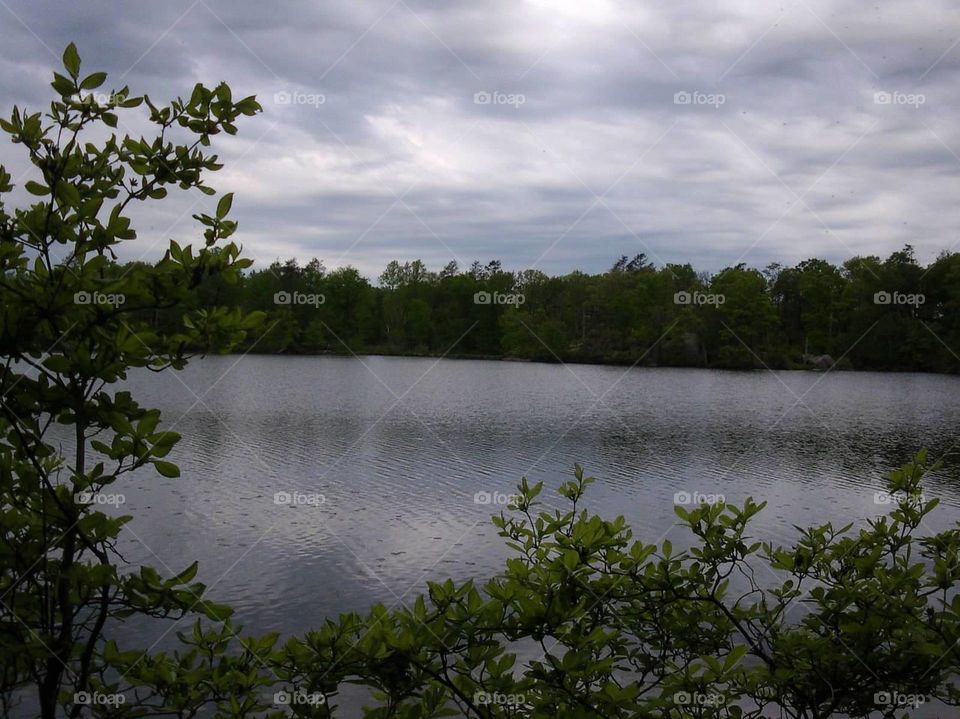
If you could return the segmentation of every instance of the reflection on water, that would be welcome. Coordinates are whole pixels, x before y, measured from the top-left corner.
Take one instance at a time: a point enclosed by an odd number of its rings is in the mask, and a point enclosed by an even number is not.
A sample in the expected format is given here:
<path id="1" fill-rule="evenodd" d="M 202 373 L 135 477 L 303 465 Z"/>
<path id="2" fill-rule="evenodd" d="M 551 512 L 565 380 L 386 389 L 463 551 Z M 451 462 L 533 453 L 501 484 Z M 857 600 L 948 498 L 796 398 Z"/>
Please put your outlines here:
<path id="1" fill-rule="evenodd" d="M 173 481 L 145 471 L 115 490 L 126 493 L 125 511 L 135 515 L 127 558 L 177 570 L 196 557 L 213 596 L 232 603 L 250 629 L 298 633 L 334 613 L 365 608 L 373 602 L 409 603 L 427 579 L 485 577 L 497 571 L 507 553 L 488 519 L 498 506 L 474 503 L 476 492 L 509 493 L 522 475 L 554 487 L 569 478 L 574 461 L 598 478 L 585 503 L 590 509 L 612 516 L 622 513 L 647 542 L 669 535 L 676 545 L 684 542 L 672 508 L 676 492 L 718 493 L 737 503 L 749 495 L 770 502 L 756 523 L 753 536 L 785 542 L 794 537 L 793 525 L 874 515 L 885 509 L 873 503 L 883 473 L 925 445 L 936 458 L 954 447 L 960 415 L 960 377 L 866 373 L 752 372 L 576 366 L 422 359 L 246 356 L 207 358 L 178 374 L 135 374 L 127 384 L 144 405 L 163 408 L 165 424 L 185 436 L 172 458 L 181 465 L 182 477 Z M 942 498 L 938 527 L 957 519 L 959 466 L 951 458 L 929 484 L 926 494 Z M 277 492 L 323 495 L 323 504 L 274 504 Z"/>

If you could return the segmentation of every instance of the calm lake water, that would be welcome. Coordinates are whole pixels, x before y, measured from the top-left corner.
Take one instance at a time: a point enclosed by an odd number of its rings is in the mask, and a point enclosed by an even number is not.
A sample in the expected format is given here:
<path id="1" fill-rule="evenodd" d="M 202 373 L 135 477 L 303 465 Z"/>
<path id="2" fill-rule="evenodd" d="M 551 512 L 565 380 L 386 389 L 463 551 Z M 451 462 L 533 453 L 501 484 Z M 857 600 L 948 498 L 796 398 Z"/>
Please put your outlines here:
<path id="1" fill-rule="evenodd" d="M 182 467 L 179 480 L 144 472 L 111 490 L 125 493 L 124 511 L 134 514 L 125 553 L 130 560 L 176 571 L 197 558 L 212 597 L 231 603 L 250 630 L 299 633 L 342 611 L 366 609 L 372 602 L 410 603 L 427 579 L 488 577 L 501 567 L 507 551 L 488 518 L 523 475 L 555 488 L 579 461 L 598 481 L 588 493 L 587 508 L 609 516 L 623 514 L 642 538 L 686 543 L 673 511 L 676 493 L 721 494 L 735 503 L 750 495 L 770 503 L 755 525 L 754 537 L 787 543 L 796 535 L 793 525 L 871 517 L 887 509 L 874 501 L 883 473 L 925 445 L 936 458 L 946 454 L 945 467 L 930 479 L 925 493 L 943 500 L 929 529 L 943 528 L 957 519 L 960 502 L 960 462 L 949 454 L 960 438 L 960 377 L 913 374 L 707 371 L 398 358 L 227 356 L 194 361 L 183 373 L 135 374 L 126 384 L 144 405 L 162 408 L 166 426 L 184 434 L 172 458 Z M 548 503 L 559 506 L 555 493 L 544 491 Z"/>

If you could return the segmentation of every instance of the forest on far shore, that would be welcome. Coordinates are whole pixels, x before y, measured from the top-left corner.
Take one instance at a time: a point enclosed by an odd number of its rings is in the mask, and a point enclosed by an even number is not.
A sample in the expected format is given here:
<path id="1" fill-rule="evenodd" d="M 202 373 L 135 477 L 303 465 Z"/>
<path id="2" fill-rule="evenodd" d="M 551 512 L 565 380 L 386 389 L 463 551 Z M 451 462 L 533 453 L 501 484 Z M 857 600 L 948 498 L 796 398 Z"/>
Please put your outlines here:
<path id="1" fill-rule="evenodd" d="M 909 245 L 887 257 L 855 257 L 838 266 L 821 259 L 809 259 L 789 268 L 775 263 L 761 270 L 740 264 L 709 275 L 687 264 L 656 266 L 643 255 L 619 258 L 606 273 L 550 276 L 536 270 L 510 272 L 497 261 L 461 268 L 453 261 L 439 271 L 430 271 L 422 261 L 391 262 L 374 284 L 350 266 L 329 271 L 316 259 L 301 267 L 294 259 L 247 273 L 233 286 L 218 280 L 201 284 L 197 305 L 209 301 L 267 314 L 262 332 L 252 334 L 243 350 L 259 353 L 368 353 L 506 358 L 548 361 L 732 368 L 788 368 L 837 366 L 841 368 L 957 372 L 960 365 L 960 253 L 944 252 L 926 268 L 918 263 Z M 152 322 L 173 324 L 176 308 L 154 315 Z"/>

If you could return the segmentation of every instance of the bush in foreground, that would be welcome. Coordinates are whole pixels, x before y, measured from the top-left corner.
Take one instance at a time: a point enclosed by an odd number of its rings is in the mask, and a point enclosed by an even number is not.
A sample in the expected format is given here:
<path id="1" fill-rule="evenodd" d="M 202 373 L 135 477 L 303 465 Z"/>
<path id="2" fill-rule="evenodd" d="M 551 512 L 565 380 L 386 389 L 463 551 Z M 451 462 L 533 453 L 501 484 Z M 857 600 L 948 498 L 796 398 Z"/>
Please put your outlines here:
<path id="1" fill-rule="evenodd" d="M 577 467 L 575 479 L 559 490 L 569 503 L 569 512 L 536 512 L 536 498 L 542 487 L 521 484 L 516 514 L 494 520 L 514 552 L 503 573 L 482 586 L 437 583 L 408 610 L 390 613 L 378 606 L 368 616 L 347 615 L 288 643 L 280 655 L 279 670 L 305 697 L 319 693 L 331 702 L 339 685 L 358 682 L 377 690 L 379 707 L 368 711 L 370 717 L 442 717 L 442 708 L 457 705 L 452 715 L 476 717 L 760 717 L 905 716 L 924 703 L 937 701 L 956 706 L 960 697 L 952 683 L 960 660 L 960 600 L 954 591 L 960 572 L 957 529 L 922 538 L 917 531 L 938 502 L 921 499 L 921 480 L 927 469 L 923 452 L 888 478 L 897 501 L 888 513 L 859 528 L 823 526 L 805 529 L 792 547 L 750 541 L 750 520 L 764 507 L 749 500 L 742 507 L 722 504 L 675 510 L 694 540 L 690 549 L 677 552 L 667 540 L 658 545 L 635 540 L 622 517 L 609 521 L 576 509 L 590 479 Z M 512 647 L 536 648 L 539 659 L 521 664 Z"/>

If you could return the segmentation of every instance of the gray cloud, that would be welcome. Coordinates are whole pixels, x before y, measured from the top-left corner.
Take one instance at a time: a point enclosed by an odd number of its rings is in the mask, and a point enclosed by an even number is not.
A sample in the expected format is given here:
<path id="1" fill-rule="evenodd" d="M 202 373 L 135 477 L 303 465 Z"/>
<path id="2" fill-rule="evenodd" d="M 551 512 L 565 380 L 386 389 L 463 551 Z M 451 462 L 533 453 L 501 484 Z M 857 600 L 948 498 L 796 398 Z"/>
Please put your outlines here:
<path id="1" fill-rule="evenodd" d="M 496 257 L 515 270 L 533 265 L 550 272 L 604 269 L 616 256 L 644 251 L 659 262 L 688 262 L 711 271 L 742 260 L 756 265 L 821 256 L 838 262 L 853 254 L 886 254 L 909 241 L 925 261 L 959 240 L 955 207 L 960 173 L 960 134 L 954 121 L 959 104 L 960 17 L 948 2 L 887 2 L 864 9 L 834 0 L 800 0 L 781 4 L 675 2 L 662 5 L 565 0 L 477 3 L 378 2 L 274 3 L 216 0 L 132 6 L 95 0 L 81 4 L 5 0 L 0 9 L 0 106 L 45 104 L 46 84 L 64 45 L 75 40 L 87 67 L 108 70 L 113 81 L 160 99 L 188 93 L 193 83 L 227 80 L 239 94 L 258 94 L 266 111 L 218 147 L 227 166 L 213 185 L 238 194 L 234 207 L 246 250 L 261 263 L 277 257 L 321 257 L 330 266 L 352 264 L 374 277 L 388 260 L 422 258 L 432 266 Z M 128 256 L 156 256 L 167 239 L 199 236 L 189 216 L 211 202 L 198 194 L 137 210 L 141 236 Z M 16 175 L 25 168 L 14 147 L 2 146 L 0 158 Z"/>

